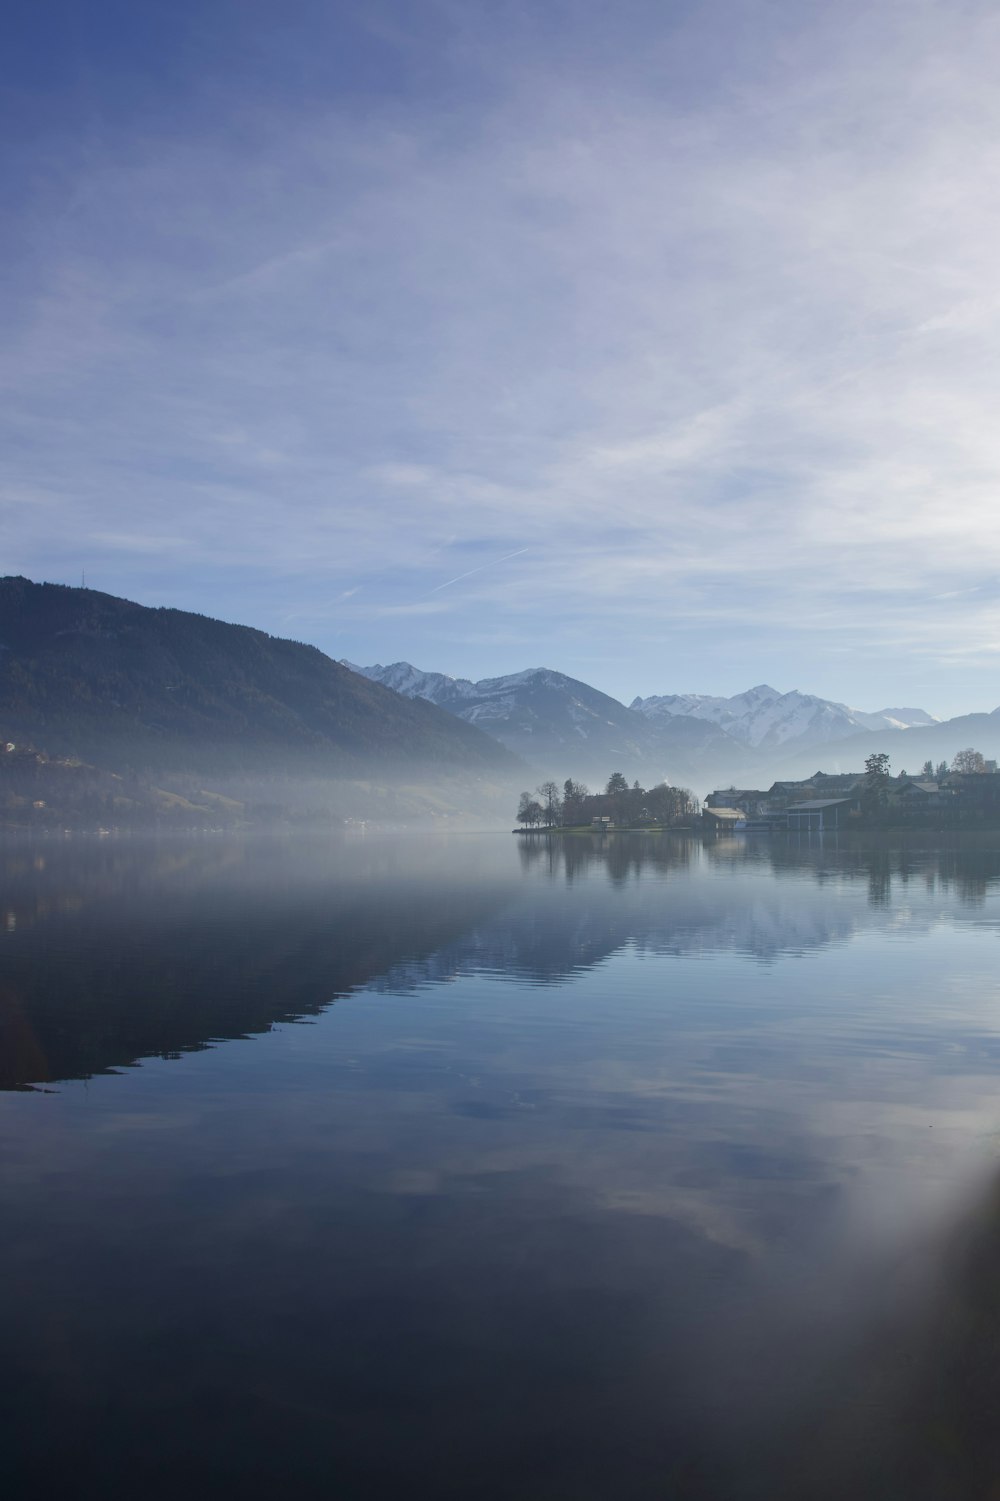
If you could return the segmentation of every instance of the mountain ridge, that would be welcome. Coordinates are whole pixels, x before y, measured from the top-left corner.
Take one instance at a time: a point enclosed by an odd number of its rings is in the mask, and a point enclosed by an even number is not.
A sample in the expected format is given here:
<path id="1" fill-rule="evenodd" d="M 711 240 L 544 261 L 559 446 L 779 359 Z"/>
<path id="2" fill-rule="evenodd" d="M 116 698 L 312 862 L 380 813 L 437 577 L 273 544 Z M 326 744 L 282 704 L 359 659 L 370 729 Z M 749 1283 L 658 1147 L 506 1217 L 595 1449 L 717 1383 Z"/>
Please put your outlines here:
<path id="1" fill-rule="evenodd" d="M 614 768 L 642 778 L 651 765 L 662 765 L 663 775 L 647 779 L 680 781 L 701 793 L 729 782 L 766 786 L 776 779 L 811 776 L 820 765 L 831 771 L 860 771 L 869 753 L 888 750 L 895 764 L 916 771 L 924 760 L 950 759 L 970 743 L 990 758 L 1000 756 L 1000 711 L 939 720 L 920 707 L 898 707 L 868 712 L 796 690 L 784 694 L 765 682 L 730 698 L 711 695 L 662 695 L 634 699 L 628 707 L 581 682 L 546 667 L 475 681 L 422 670 L 405 661 L 355 669 L 408 695 L 426 694 L 432 701 L 512 745 L 546 776 L 596 776 L 602 781 Z M 609 758 L 621 747 L 602 736 L 590 745 L 592 768 L 578 769 L 567 754 L 567 734 L 547 745 L 536 732 L 532 745 L 504 717 L 506 700 L 523 711 L 525 686 L 540 691 L 547 684 L 577 702 L 591 696 L 618 725 L 620 735 L 644 750 L 625 766 Z M 635 725 L 638 718 L 660 733 L 649 741 Z M 581 740 L 588 721 L 581 715 L 573 728 Z"/>
<path id="2" fill-rule="evenodd" d="M 425 772 L 439 786 L 450 778 L 488 778 L 505 784 L 524 772 L 516 758 L 489 736 L 424 701 L 408 700 L 348 670 L 313 646 L 272 637 L 259 630 L 169 608 L 151 608 L 92 590 L 0 577 L 0 733 L 4 740 L 27 742 L 55 756 L 73 756 L 106 770 L 143 776 L 173 774 L 230 780 L 234 777 L 283 780 L 285 795 L 295 779 L 311 779 L 315 789 L 334 780 L 412 782 Z"/>
<path id="3" fill-rule="evenodd" d="M 416 668 L 407 661 L 354 669 L 410 697 L 422 696 L 490 734 L 533 766 L 540 775 L 605 780 L 613 769 L 652 785 L 663 781 L 686 782 L 696 773 L 730 764 L 735 753 L 745 756 L 745 750 L 715 724 L 689 716 L 676 716 L 670 723 L 654 724 L 603 692 L 552 668 L 539 667 L 474 682 Z"/>
<path id="4" fill-rule="evenodd" d="M 843 739 L 863 729 L 872 731 L 927 726 L 939 721 L 922 709 L 899 709 L 868 712 L 797 690 L 783 693 L 764 683 L 730 697 L 694 694 L 663 695 L 635 698 L 628 707 L 654 720 L 665 714 L 683 714 L 716 722 L 735 739 L 755 749 L 816 746 Z"/>
<path id="5" fill-rule="evenodd" d="M 455 800 L 441 788 L 464 781 L 474 803 L 485 778 L 497 795 L 516 780 L 572 777 L 602 785 L 614 769 L 649 786 L 666 781 L 702 792 L 735 781 L 754 786 L 824 768 L 858 770 L 871 751 L 888 751 L 897 769 L 950 758 L 970 744 L 991 759 L 1000 755 L 1000 710 L 936 722 L 924 709 L 894 708 L 871 714 L 794 690 L 784 695 L 765 682 L 728 699 L 710 695 L 656 695 L 626 705 L 582 681 L 545 666 L 474 681 L 422 670 L 405 661 L 363 668 L 331 659 L 316 647 L 184 611 L 148 607 L 95 591 L 8 577 L 0 579 L 0 737 L 123 775 L 191 776 L 229 796 L 232 778 L 310 779 L 317 797 L 334 778 L 374 788 L 391 780 L 416 785 L 425 772 L 438 789 L 432 806 L 445 810 Z"/>

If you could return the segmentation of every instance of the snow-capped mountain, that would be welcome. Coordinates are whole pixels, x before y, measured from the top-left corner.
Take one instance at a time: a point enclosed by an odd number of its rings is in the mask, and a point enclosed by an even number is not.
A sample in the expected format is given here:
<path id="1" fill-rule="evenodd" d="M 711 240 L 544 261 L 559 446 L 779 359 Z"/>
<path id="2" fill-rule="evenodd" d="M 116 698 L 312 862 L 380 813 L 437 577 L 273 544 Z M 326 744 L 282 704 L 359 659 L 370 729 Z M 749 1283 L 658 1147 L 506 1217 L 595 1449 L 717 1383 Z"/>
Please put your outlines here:
<path id="1" fill-rule="evenodd" d="M 892 707 L 869 713 L 854 709 L 848 711 L 866 727 L 876 731 L 886 728 L 895 729 L 924 728 L 943 721 L 921 709 L 910 707 Z"/>
<path id="2" fill-rule="evenodd" d="M 657 724 L 678 714 L 717 723 L 729 736 L 754 749 L 771 750 L 782 747 L 791 751 L 840 740 L 866 730 L 876 731 L 934 725 L 935 718 L 920 708 L 893 708 L 867 712 L 795 690 L 784 694 L 764 683 L 729 698 L 694 694 L 679 694 L 636 698 L 629 707 Z"/>
<path id="3" fill-rule="evenodd" d="M 660 722 L 634 712 L 604 693 L 554 670 L 538 668 L 476 682 L 423 671 L 405 662 L 359 668 L 346 661 L 346 666 L 409 697 L 426 698 L 489 734 L 548 776 L 582 778 L 601 783 L 616 769 L 649 785 L 664 780 L 687 783 L 693 776 L 729 767 L 745 750 L 716 724 L 694 716 L 669 716 Z"/>
<path id="4" fill-rule="evenodd" d="M 413 698 L 420 697 L 439 704 L 442 699 L 456 699 L 465 696 L 474 697 L 476 685 L 466 680 L 455 679 L 437 672 L 424 672 L 405 662 L 400 662 L 386 666 L 379 664 L 364 668 L 342 658 L 342 665 L 407 697 Z"/>
<path id="5" fill-rule="evenodd" d="M 992 756 L 993 738 L 974 726 L 946 733 L 947 725 L 920 708 L 896 707 L 869 712 L 798 691 L 784 693 L 764 683 L 731 697 L 681 693 L 634 699 L 629 707 L 586 684 L 551 669 L 537 668 L 476 682 L 421 670 L 405 662 L 361 668 L 347 661 L 344 665 L 406 696 L 427 699 L 491 735 L 547 777 L 573 776 L 599 786 L 614 769 L 649 786 L 664 779 L 704 792 L 735 779 L 745 785 L 769 785 L 776 777 L 814 772 L 813 752 L 820 752 L 825 769 L 859 770 L 871 750 L 891 749 L 904 765 L 919 766 L 939 742 L 947 759 L 968 743 Z"/>

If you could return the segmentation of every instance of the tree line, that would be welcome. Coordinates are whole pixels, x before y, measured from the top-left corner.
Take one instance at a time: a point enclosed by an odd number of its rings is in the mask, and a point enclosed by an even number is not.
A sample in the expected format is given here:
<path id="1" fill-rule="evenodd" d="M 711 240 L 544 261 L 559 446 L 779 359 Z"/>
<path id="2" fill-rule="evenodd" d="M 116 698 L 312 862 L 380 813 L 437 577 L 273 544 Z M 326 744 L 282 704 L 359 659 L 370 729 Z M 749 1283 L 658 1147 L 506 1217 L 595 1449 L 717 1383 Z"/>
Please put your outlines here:
<path id="1" fill-rule="evenodd" d="M 591 824 L 595 818 L 608 817 L 617 825 L 640 827 L 677 825 L 697 815 L 700 805 L 690 790 L 663 783 L 648 789 L 641 787 L 637 779 L 631 786 L 622 772 L 616 771 L 611 774 L 603 792 L 592 793 L 585 784 L 566 778 L 561 787 L 554 781 L 543 782 L 533 794 L 527 791 L 521 793 L 516 818 L 524 828 L 576 827 Z"/>
<path id="2" fill-rule="evenodd" d="M 940 782 L 951 773 L 968 774 L 986 774 L 990 768 L 981 752 L 971 747 L 957 752 L 950 765 L 945 759 L 935 765 L 930 758 L 924 762 L 917 777 Z M 890 759 L 887 753 L 874 753 L 865 760 L 865 774 L 868 779 L 889 777 L 890 773 Z M 902 769 L 898 776 L 905 779 L 907 772 Z"/>

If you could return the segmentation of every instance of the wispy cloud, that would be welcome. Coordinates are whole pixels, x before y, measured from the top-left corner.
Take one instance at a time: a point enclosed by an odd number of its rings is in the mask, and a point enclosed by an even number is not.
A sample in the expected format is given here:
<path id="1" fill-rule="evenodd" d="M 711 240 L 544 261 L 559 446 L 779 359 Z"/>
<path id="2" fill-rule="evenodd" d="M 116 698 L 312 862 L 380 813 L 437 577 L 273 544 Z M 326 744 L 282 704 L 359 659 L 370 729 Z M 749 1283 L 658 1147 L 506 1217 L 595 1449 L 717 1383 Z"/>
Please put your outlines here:
<path id="1" fill-rule="evenodd" d="M 487 563 L 482 564 L 437 585 L 428 592 L 433 594 L 450 587 L 455 584 L 516 557 L 522 556 L 530 550 L 526 546 L 506 554 Z"/>
<path id="2" fill-rule="evenodd" d="M 659 6 L 623 3 L 613 19 L 574 11 L 569 49 L 529 7 L 510 7 L 506 34 L 487 5 L 429 7 L 433 50 L 397 6 L 372 11 L 371 45 L 391 48 L 397 84 L 366 100 L 257 96 L 231 79 L 211 124 L 161 113 L 155 129 L 75 146 L 55 129 L 30 149 L 35 192 L 17 226 L 35 247 L 0 360 L 5 401 L 8 565 L 42 576 L 79 554 L 111 590 L 177 589 L 185 602 L 266 625 L 293 606 L 332 622 L 319 643 L 364 660 L 403 655 L 472 675 L 523 665 L 516 652 L 544 638 L 552 661 L 584 676 L 591 659 L 622 695 L 680 687 L 733 688 L 756 650 L 757 676 L 803 680 L 828 645 L 826 678 L 803 684 L 842 698 L 882 700 L 903 679 L 939 705 L 948 694 L 993 696 L 985 667 L 948 677 L 939 664 L 992 653 L 991 581 L 1000 573 L 1000 434 L 995 417 L 1000 331 L 1000 212 L 987 188 L 1000 167 L 1000 18 L 989 4 L 897 3 L 748 13 L 738 0 L 715 0 L 676 22 Z M 617 670 L 606 666 L 608 632 L 620 641 Z M 412 82 L 423 66 L 437 69 L 429 91 Z M 484 617 L 502 648 L 484 645 Z"/>

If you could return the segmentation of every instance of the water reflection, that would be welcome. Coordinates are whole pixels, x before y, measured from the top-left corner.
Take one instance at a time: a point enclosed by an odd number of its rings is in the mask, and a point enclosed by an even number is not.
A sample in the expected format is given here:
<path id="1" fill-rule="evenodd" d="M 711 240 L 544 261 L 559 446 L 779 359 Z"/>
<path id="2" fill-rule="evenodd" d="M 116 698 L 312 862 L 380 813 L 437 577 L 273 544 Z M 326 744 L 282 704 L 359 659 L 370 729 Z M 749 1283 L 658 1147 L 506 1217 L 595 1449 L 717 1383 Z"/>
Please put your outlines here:
<path id="1" fill-rule="evenodd" d="M 402 956 L 415 963 L 503 904 L 511 885 L 500 870 L 486 868 L 473 848 L 456 862 L 440 843 L 417 848 L 407 843 L 239 841 L 93 842 L 7 849 L 0 860 L 1 903 L 7 913 L 0 992 L 0 1088 L 89 1076 L 133 1063 L 144 1056 L 171 1058 L 219 1040 L 268 1031 L 275 1023 L 316 1015 L 333 1000 L 362 986 Z"/>
<path id="2" fill-rule="evenodd" d="M 874 836 L 868 839 L 833 835 L 809 838 L 721 837 L 706 839 L 680 836 L 581 835 L 554 837 L 543 834 L 518 839 L 521 867 L 569 882 L 598 869 L 617 885 L 645 871 L 664 875 L 693 867 L 739 870 L 757 869 L 781 877 L 866 881 L 874 905 L 884 905 L 894 886 L 905 891 L 911 881 L 956 894 L 967 905 L 981 905 L 988 891 L 1000 885 L 1000 846 L 993 835 L 928 845 L 900 844 Z"/>
<path id="3" fill-rule="evenodd" d="M 366 985 L 391 991 L 483 971 L 543 983 L 565 983 L 625 948 L 651 954 L 714 955 L 733 950 L 763 961 L 843 943 L 888 921 L 918 930 L 982 917 L 988 895 L 1000 886 L 1000 849 L 911 850 L 786 841 L 582 837 L 518 839 L 515 852 L 497 840 L 302 841 L 81 842 L 7 848 L 0 856 L 3 964 L 0 988 L 0 1089 L 88 1076 L 151 1056 L 171 1057 L 223 1040 L 266 1031 L 276 1023 L 315 1015 L 337 998 Z"/>
<path id="4" fill-rule="evenodd" d="M 997 1371 L 995 1151 L 1000 1034 L 995 973 L 1000 850 L 585 837 L 578 839 L 73 844 L 8 850 L 3 857 L 3 1078 L 10 1093 L 0 1097 L 0 1287 L 7 1473 L 20 1464 L 33 1485 L 172 1497 L 197 1482 L 210 1493 L 369 1496 L 621 1498 L 987 1497 L 1000 1472 L 991 1414 Z"/>

